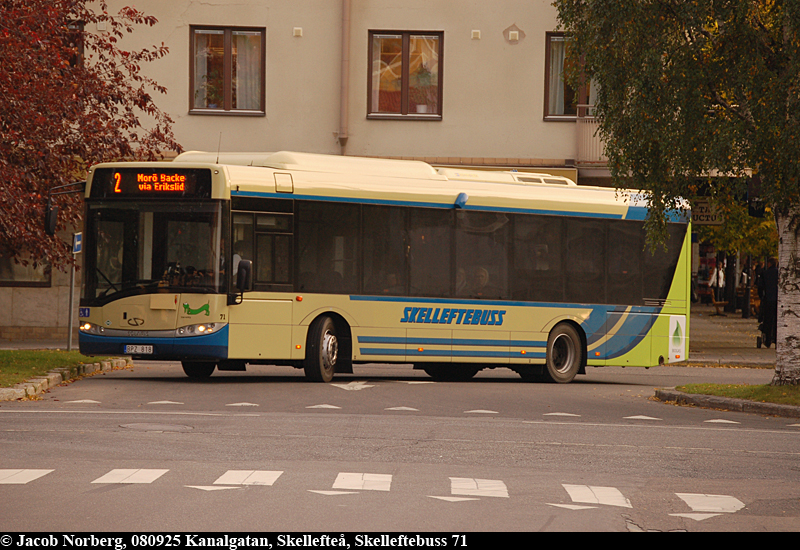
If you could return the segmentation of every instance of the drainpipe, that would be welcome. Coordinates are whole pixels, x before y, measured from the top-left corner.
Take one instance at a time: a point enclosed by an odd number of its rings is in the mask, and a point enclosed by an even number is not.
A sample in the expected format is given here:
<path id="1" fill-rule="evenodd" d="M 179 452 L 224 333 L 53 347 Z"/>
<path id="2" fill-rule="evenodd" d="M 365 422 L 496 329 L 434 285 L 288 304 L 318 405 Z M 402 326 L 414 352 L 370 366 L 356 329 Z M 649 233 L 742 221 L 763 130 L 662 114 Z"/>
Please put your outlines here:
<path id="1" fill-rule="evenodd" d="M 340 114 L 340 123 L 338 135 L 338 141 L 341 148 L 341 155 L 345 155 L 345 147 L 349 136 L 348 131 L 348 117 L 350 57 L 350 22 L 351 0 L 342 0 L 341 59 L 341 81 Z"/>

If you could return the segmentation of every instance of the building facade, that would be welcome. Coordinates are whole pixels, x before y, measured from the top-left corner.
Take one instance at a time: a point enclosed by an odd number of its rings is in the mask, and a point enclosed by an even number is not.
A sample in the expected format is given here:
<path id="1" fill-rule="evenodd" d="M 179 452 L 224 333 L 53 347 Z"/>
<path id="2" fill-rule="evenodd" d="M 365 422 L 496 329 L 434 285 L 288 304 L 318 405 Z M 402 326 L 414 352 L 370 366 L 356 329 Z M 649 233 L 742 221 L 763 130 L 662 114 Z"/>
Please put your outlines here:
<path id="1" fill-rule="evenodd" d="M 153 93 L 157 106 L 174 118 L 174 134 L 185 150 L 224 151 L 293 151 L 422 160 L 436 165 L 543 172 L 570 177 L 580 184 L 606 185 L 610 183 L 588 103 L 591 95 L 587 90 L 574 91 L 562 81 L 566 40 L 557 28 L 557 12 L 549 0 L 451 1 L 435 0 L 238 0 L 137 0 L 134 7 L 159 19 L 154 27 L 139 27 L 120 42 L 124 49 L 137 49 L 165 43 L 170 54 L 142 68 L 144 72 L 169 90 L 165 95 Z M 12 314 L 0 322 L 0 339 L 67 337 L 69 275 L 9 270 L 10 275 L 0 278 L 0 305 Z M 108 0 L 110 14 L 133 2 L 129 0 Z M 109 32 L 87 24 L 86 32 Z M 42 313 L 55 307 L 56 317 Z"/>

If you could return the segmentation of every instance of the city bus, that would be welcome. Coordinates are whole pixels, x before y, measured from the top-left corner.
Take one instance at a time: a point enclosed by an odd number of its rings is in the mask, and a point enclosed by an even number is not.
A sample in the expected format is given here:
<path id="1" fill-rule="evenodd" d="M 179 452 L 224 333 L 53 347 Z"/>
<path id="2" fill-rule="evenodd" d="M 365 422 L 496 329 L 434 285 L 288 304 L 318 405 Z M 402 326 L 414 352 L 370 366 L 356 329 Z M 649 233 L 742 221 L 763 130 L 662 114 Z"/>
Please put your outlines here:
<path id="1" fill-rule="evenodd" d="M 307 380 L 326 382 L 365 363 L 407 363 L 438 380 L 467 380 L 483 369 L 506 367 L 527 380 L 567 383 L 590 367 L 663 365 L 684 361 L 688 350 L 690 267 L 690 220 L 677 212 L 668 224 L 668 241 L 652 253 L 645 236 L 646 201 L 637 193 L 577 185 L 567 178 L 529 172 L 469 170 L 411 161 L 284 152 L 266 153 L 184 153 L 167 162 L 123 162 L 94 165 L 88 173 L 85 192 L 84 286 L 80 306 L 80 351 L 87 355 L 127 355 L 139 360 L 180 361 L 186 376 L 206 379 L 215 371 L 242 371 L 253 365 L 284 365 L 302 369 Z"/>

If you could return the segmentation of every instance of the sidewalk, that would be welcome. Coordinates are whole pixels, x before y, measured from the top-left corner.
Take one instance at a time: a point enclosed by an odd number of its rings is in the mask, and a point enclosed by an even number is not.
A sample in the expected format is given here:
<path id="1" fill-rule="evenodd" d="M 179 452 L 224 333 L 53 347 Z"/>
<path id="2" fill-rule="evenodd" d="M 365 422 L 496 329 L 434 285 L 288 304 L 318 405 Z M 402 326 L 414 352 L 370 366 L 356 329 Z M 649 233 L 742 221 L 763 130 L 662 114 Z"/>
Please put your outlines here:
<path id="1" fill-rule="evenodd" d="M 776 360 L 775 347 L 757 349 L 756 340 L 759 334 L 757 318 L 743 319 L 740 311 L 719 317 L 712 305 L 692 304 L 689 331 L 689 345 L 688 364 L 693 365 L 720 365 L 774 368 Z"/>

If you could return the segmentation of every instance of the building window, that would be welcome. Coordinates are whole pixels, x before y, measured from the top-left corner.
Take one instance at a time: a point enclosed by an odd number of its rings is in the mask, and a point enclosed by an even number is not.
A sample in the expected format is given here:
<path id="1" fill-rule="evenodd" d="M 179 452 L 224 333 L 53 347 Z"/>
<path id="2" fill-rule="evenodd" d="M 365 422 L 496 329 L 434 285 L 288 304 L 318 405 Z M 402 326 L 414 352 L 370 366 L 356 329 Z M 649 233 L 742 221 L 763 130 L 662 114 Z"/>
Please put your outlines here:
<path id="1" fill-rule="evenodd" d="M 9 286 L 51 287 L 51 268 L 48 262 L 39 262 L 35 264 L 29 257 L 26 266 L 16 262 L 11 256 L 6 256 L 0 253 L 0 287 Z"/>
<path id="2" fill-rule="evenodd" d="M 443 32 L 413 32 L 369 31 L 369 53 L 370 65 L 368 85 L 368 118 L 409 118 L 429 120 L 440 120 L 442 113 L 442 73 Z"/>
<path id="3" fill-rule="evenodd" d="M 577 114 L 577 93 L 564 80 L 566 47 L 568 39 L 563 33 L 548 33 L 546 35 L 545 90 L 545 119 L 556 120 L 574 120 Z"/>
<path id="4" fill-rule="evenodd" d="M 265 111 L 265 54 L 266 50 L 265 29 L 245 28 L 220 28 L 191 26 L 190 113 L 216 113 L 263 115 Z"/>

